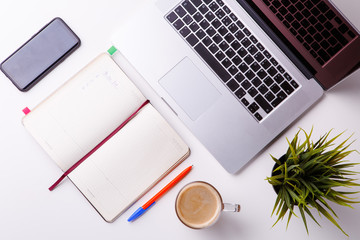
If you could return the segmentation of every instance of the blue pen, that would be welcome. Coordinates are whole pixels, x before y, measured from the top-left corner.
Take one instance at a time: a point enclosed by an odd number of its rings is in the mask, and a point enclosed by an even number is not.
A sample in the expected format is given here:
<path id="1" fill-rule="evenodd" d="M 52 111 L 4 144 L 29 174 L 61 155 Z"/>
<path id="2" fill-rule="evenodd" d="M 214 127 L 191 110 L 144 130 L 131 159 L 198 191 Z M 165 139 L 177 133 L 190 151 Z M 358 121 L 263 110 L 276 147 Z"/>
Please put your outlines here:
<path id="1" fill-rule="evenodd" d="M 189 166 L 184 170 L 176 177 L 162 189 L 152 198 L 146 203 L 141 207 L 140 207 L 129 217 L 127 221 L 129 222 L 133 221 L 139 217 L 144 213 L 152 206 L 154 205 L 156 200 L 160 197 L 166 192 L 173 186 L 189 173 L 189 172 L 192 168 L 192 166 Z"/>

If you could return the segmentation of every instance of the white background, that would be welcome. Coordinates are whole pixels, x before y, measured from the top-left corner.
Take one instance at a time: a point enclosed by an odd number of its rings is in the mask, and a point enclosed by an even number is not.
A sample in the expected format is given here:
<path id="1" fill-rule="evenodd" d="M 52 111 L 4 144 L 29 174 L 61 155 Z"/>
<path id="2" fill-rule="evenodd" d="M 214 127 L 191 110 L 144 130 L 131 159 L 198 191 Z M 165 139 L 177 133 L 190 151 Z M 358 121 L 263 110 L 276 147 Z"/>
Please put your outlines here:
<path id="1" fill-rule="evenodd" d="M 128 0 L 76 1 L 72 0 L 52 1 L 38 0 L 28 1 L 2 0 L 0 7 L 0 59 L 3 60 L 27 40 L 43 26 L 55 17 L 62 17 L 82 40 L 81 47 L 27 93 L 21 93 L 1 72 L 0 82 L 0 239 L 149 239 L 244 239 L 248 240 L 273 239 L 348 239 L 337 228 L 314 212 L 322 227 L 318 226 L 309 219 L 310 236 L 306 233 L 301 219 L 294 217 L 286 231 L 286 220 L 271 228 L 276 219 L 270 216 L 276 196 L 271 187 L 264 179 L 270 175 L 273 163 L 268 154 L 280 157 L 287 148 L 286 137 L 292 138 L 300 126 L 308 131 L 314 126 L 314 136 L 318 137 L 334 127 L 334 134 L 346 130 L 345 137 L 355 132 L 354 139 L 360 137 L 360 71 L 356 72 L 326 94 L 318 103 L 295 122 L 268 147 L 236 175 L 229 175 L 207 151 L 163 104 L 146 84 L 139 86 L 188 143 L 192 151 L 191 157 L 175 170 L 129 210 L 112 224 L 106 223 L 72 184 L 69 180 L 65 180 L 55 191 L 49 192 L 48 187 L 61 175 L 61 171 L 43 151 L 21 125 L 22 109 L 27 106 L 31 109 L 68 79 L 93 58 L 109 48 L 111 35 L 115 32 L 116 27 L 145 1 L 139 0 Z M 237 214 L 227 213 L 222 215 L 216 225 L 209 229 L 201 230 L 192 230 L 185 227 L 177 220 L 174 209 L 174 200 L 179 189 L 185 184 L 194 180 L 208 181 L 217 187 L 226 202 L 236 202 L 241 204 L 242 210 Z M 184 168 L 192 164 L 194 168 L 189 175 L 162 198 L 158 202 L 152 209 L 132 224 L 126 221 L 133 211 L 143 204 Z M 339 217 L 339 223 L 352 239 L 360 239 L 360 204 L 354 205 L 354 209 L 332 205 Z M 356 0 L 333 0 L 336 4 L 357 28 L 360 28 L 360 2 Z M 349 159 L 360 163 L 360 154 L 352 154 Z M 351 146 L 360 150 L 360 139 Z M 355 169 L 360 171 L 360 166 Z"/>

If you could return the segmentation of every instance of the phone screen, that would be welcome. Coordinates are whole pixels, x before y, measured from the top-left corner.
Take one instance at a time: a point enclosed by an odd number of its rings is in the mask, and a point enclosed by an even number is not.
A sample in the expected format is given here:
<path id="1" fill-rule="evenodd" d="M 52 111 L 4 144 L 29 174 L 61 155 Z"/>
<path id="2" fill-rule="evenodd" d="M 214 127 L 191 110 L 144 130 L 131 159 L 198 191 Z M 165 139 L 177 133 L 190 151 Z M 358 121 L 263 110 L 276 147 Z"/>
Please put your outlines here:
<path id="1" fill-rule="evenodd" d="M 4 73 L 15 85 L 20 91 L 27 91 L 71 53 L 80 45 L 80 40 L 71 29 L 67 26 L 63 20 L 59 18 L 55 18 L 9 57 L 1 64 L 1 69 Z"/>

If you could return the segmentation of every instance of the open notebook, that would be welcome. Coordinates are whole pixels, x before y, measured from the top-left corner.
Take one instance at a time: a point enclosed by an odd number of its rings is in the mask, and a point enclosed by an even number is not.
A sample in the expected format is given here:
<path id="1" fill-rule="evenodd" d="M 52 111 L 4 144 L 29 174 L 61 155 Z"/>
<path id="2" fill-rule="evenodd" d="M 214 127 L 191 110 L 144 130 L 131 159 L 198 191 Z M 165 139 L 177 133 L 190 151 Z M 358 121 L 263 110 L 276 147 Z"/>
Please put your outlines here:
<path id="1" fill-rule="evenodd" d="M 100 55 L 23 118 L 23 123 L 25 127 L 62 170 L 66 171 L 70 168 L 80 159 L 94 149 L 97 144 L 105 139 L 147 100 L 136 87 L 126 76 L 108 54 Z M 70 179 L 106 221 L 112 222 L 138 199 L 189 155 L 189 148 L 166 121 L 151 104 L 146 104 L 124 127 L 107 141 L 68 175 Z"/>

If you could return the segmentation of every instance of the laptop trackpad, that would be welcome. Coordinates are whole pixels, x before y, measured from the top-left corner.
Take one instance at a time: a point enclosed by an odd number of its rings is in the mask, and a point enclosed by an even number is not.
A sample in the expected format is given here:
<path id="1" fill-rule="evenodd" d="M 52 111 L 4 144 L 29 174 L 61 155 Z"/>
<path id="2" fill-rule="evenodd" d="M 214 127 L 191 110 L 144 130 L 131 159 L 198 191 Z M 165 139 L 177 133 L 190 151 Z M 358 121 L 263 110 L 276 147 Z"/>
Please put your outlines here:
<path id="1" fill-rule="evenodd" d="M 187 56 L 183 59 L 163 77 L 159 81 L 160 84 L 176 102 L 187 114 L 192 120 L 196 120 L 201 114 L 211 107 L 221 95 L 219 91 L 214 87 L 204 75 L 193 63 Z"/>

